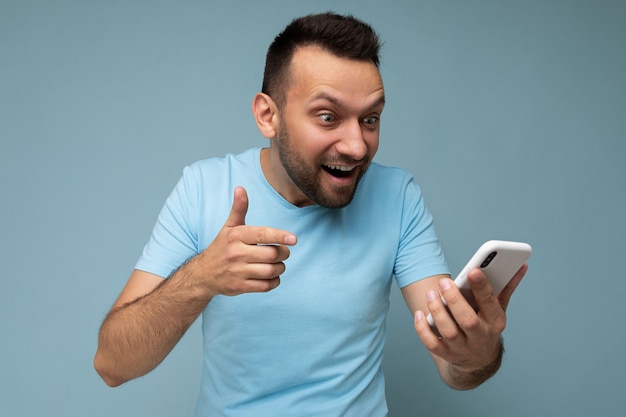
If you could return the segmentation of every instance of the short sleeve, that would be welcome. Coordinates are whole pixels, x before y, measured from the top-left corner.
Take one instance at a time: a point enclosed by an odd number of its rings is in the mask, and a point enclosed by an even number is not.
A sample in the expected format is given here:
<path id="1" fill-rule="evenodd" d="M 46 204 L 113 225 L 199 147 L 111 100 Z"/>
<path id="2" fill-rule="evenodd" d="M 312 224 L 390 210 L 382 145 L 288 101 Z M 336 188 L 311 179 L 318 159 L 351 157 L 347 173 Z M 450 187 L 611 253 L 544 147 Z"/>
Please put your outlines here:
<path id="1" fill-rule="evenodd" d="M 198 204 L 198 189 L 199 171 L 192 166 L 184 168 L 183 175 L 167 199 L 158 217 L 150 238 L 144 249 L 142 254 L 136 265 L 136 269 L 152 273 L 162 277 L 166 278 L 188 259 L 198 254 L 197 216 Z"/>
<path id="2" fill-rule="evenodd" d="M 402 208 L 401 233 L 399 245 L 394 268 L 394 273 L 399 287 L 403 287 L 416 281 L 430 276 L 442 274 L 450 274 L 435 229 L 433 218 L 426 206 L 419 186 L 412 179 L 406 183 Z"/>

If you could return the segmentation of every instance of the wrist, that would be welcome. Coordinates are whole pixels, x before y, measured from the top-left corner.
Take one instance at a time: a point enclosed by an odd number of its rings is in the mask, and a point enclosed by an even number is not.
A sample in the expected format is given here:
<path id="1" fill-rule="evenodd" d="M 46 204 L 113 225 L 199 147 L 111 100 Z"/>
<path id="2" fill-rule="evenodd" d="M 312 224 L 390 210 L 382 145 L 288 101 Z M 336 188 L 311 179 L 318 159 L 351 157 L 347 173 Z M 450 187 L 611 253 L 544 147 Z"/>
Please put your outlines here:
<path id="1" fill-rule="evenodd" d="M 480 368 L 472 370 L 466 370 L 457 366 L 450 366 L 450 378 L 453 383 L 451 386 L 456 389 L 463 390 L 467 390 L 472 389 L 480 385 L 497 373 L 501 365 L 504 353 L 505 352 L 503 339 L 501 336 L 498 341 L 495 355 L 491 362 Z"/>
<path id="2" fill-rule="evenodd" d="M 204 278 L 205 273 L 199 260 L 200 255 L 187 259 L 177 270 L 172 273 L 168 279 L 168 283 L 175 287 L 180 291 L 181 299 L 185 299 L 189 303 L 199 302 L 205 305 L 217 294 Z"/>

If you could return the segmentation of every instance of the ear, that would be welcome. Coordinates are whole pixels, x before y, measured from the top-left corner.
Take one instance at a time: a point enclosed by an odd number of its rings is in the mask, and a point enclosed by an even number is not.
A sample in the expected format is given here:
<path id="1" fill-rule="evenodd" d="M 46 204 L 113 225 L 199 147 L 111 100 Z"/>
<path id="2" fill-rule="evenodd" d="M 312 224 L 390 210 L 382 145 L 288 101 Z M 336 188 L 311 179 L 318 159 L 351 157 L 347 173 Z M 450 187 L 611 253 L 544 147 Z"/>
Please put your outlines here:
<path id="1" fill-rule="evenodd" d="M 275 137 L 278 131 L 279 125 L 279 114 L 277 106 L 271 97 L 263 93 L 257 93 L 253 99 L 252 108 L 254 117 L 258 127 L 263 136 L 269 139 L 271 139 Z"/>

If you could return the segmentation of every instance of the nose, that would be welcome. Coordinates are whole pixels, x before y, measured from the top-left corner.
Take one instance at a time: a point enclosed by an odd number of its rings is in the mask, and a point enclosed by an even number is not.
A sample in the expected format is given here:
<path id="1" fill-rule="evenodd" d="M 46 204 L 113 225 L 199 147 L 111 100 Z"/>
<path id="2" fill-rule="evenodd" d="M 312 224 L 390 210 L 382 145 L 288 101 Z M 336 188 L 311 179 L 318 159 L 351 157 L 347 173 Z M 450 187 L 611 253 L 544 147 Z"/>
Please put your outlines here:
<path id="1" fill-rule="evenodd" d="M 363 134 L 362 126 L 358 120 L 343 124 L 344 128 L 340 132 L 340 137 L 336 145 L 337 152 L 342 155 L 350 158 L 355 161 L 359 161 L 365 158 L 368 153 L 368 145 Z"/>

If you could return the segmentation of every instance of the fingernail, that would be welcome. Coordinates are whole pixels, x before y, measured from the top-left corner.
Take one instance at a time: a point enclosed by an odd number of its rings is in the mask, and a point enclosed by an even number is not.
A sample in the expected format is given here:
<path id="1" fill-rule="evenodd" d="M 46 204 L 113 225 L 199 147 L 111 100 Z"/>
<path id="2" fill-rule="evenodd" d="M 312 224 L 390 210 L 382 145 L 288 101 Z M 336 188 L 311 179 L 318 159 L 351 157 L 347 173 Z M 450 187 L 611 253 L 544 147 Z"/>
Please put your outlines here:
<path id="1" fill-rule="evenodd" d="M 436 299 L 437 297 L 437 295 L 435 291 L 433 290 L 429 290 L 426 295 L 428 301 L 432 301 Z"/>
<path id="2" fill-rule="evenodd" d="M 439 282 L 441 290 L 446 290 L 450 288 L 452 284 L 451 285 L 451 280 L 447 279 L 443 279 Z"/>
<path id="3" fill-rule="evenodd" d="M 417 310 L 415 314 L 415 321 L 420 321 L 424 319 L 424 314 L 421 310 Z"/>
<path id="4" fill-rule="evenodd" d="M 284 243 L 287 245 L 295 245 L 297 241 L 297 240 L 296 236 L 292 235 L 286 235 L 284 239 Z"/>

